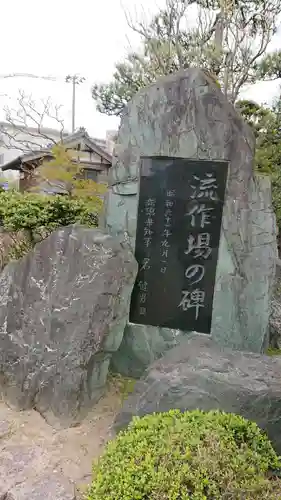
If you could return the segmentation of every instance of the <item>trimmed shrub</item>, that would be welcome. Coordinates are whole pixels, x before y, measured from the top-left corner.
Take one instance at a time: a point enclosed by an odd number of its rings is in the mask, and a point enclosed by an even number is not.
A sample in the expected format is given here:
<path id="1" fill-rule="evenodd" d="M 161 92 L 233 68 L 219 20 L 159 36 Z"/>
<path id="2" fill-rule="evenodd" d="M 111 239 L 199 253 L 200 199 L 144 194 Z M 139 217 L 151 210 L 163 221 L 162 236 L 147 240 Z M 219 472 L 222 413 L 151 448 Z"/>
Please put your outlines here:
<path id="1" fill-rule="evenodd" d="M 0 224 L 5 232 L 11 235 L 15 241 L 14 245 L 8 247 L 8 253 L 2 261 L 2 267 L 10 260 L 19 258 L 31 250 L 34 244 L 47 237 L 51 232 L 59 227 L 65 226 L 76 223 L 94 227 L 98 225 L 98 215 L 96 198 L 77 198 L 59 195 L 55 196 L 50 196 L 31 193 L 22 193 L 15 191 L 0 191 Z"/>
<path id="2" fill-rule="evenodd" d="M 17 231 L 24 230 L 32 232 L 36 231 L 43 227 L 51 230 L 61 226 L 66 226 L 78 222 L 84 223 L 88 225 L 97 225 L 97 212 L 94 205 L 89 200 L 58 195 L 56 196 L 51 196 L 28 193 L 21 193 L 15 191 L 11 192 L 4 192 L 0 193 L 0 217 L 3 228 L 8 231 Z"/>
<path id="3" fill-rule="evenodd" d="M 87 496 L 87 500 L 184 500 L 281 499 L 281 484 L 278 479 L 270 478 L 270 471 L 279 471 L 281 463 L 267 438 L 254 423 L 250 422 L 239 416 L 215 411 L 210 412 L 194 411 L 182 413 L 178 410 L 172 410 L 166 413 L 150 415 L 133 420 L 126 431 L 121 432 L 116 439 L 108 444 L 104 454 L 93 467 L 93 481 Z"/>

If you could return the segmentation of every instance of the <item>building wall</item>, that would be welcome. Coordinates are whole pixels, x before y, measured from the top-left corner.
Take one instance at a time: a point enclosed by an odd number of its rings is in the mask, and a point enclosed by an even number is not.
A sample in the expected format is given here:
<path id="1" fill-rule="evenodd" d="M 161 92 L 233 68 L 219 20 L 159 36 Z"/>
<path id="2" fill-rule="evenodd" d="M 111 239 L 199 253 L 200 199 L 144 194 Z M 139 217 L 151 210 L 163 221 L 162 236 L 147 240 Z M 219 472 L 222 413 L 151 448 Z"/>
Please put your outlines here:
<path id="1" fill-rule="evenodd" d="M 46 134 L 46 138 L 38 134 L 38 132 L 36 136 L 36 130 L 31 127 L 24 130 L 26 131 L 16 130 L 11 127 L 3 122 L 0 122 L 0 166 L 16 158 L 24 152 L 27 152 L 27 148 L 22 152 L 23 144 L 26 142 L 30 142 L 37 143 L 29 150 L 33 149 L 35 150 L 48 146 L 52 140 L 56 142 L 60 140 L 60 133 L 58 130 L 50 129 L 42 129 Z M 9 136 L 13 136 L 15 138 L 10 140 Z M 6 130 L 9 135 L 5 134 Z"/>
<path id="2" fill-rule="evenodd" d="M 105 183 L 107 184 L 109 180 L 109 177 L 110 167 L 105 167 L 102 171 L 98 173 L 97 182 L 100 183 Z"/>
<path id="3" fill-rule="evenodd" d="M 106 133 L 106 141 L 105 139 L 106 147 L 107 151 L 111 154 L 113 154 L 113 152 L 114 148 L 118 133 L 116 130 L 108 130 Z"/>
<path id="4" fill-rule="evenodd" d="M 28 128 L 24 131 L 15 130 L 4 122 L 0 122 L 0 167 L 16 158 L 24 153 L 22 149 L 25 142 L 32 141 L 38 143 L 38 147 L 33 146 L 35 150 L 46 147 L 51 143 L 50 139 L 56 141 L 60 141 L 60 132 L 53 129 L 46 129 L 46 134 L 47 138 L 37 134 L 36 138 L 30 134 L 36 135 L 36 131 L 32 127 Z M 19 173 L 16 171 L 8 171 L 3 173 L 3 176 L 9 179 L 18 179 L 20 184 Z M 9 135 L 15 138 L 14 139 L 10 139 Z M 7 131 L 8 135 L 4 132 Z"/>
<path id="5" fill-rule="evenodd" d="M 16 131 L 8 124 L 4 122 L 0 122 L 0 167 L 23 154 L 22 148 L 24 142 L 34 141 L 38 147 L 34 146 L 34 150 L 49 146 L 52 141 L 58 142 L 61 138 L 60 130 L 50 129 L 42 129 L 46 137 L 39 135 L 37 131 L 31 127 L 25 129 L 25 131 L 19 130 Z M 84 161 L 99 165 L 96 181 L 99 182 L 108 182 L 109 169 L 110 165 L 98 155 L 92 152 L 82 151 L 79 154 L 80 161 Z M 18 181 L 20 190 L 25 190 L 30 189 L 29 185 L 33 187 L 35 181 L 30 178 L 24 178 L 20 179 L 20 174 L 16 171 L 8 171 L 2 174 L 3 176 Z M 94 139 L 98 145 L 104 148 L 109 152 L 111 152 L 113 148 L 113 142 L 115 131 L 109 131 L 105 140 Z M 7 130 L 8 134 L 14 137 L 12 141 L 6 133 L 5 135 L 5 130 Z M 76 150 L 74 157 L 78 158 Z M 11 142 L 13 147 L 11 149 Z"/>
<path id="6" fill-rule="evenodd" d="M 8 124 L 4 122 L 0 122 L 0 166 L 16 158 L 23 153 L 22 148 L 24 142 L 34 141 L 39 147 L 34 146 L 34 150 L 41 148 L 46 147 L 51 143 L 50 139 L 56 142 L 60 141 L 61 135 L 59 130 L 46 128 L 41 130 L 46 134 L 46 138 L 36 132 L 36 129 L 30 127 L 26 127 L 25 131 L 20 130 L 16 130 Z M 106 139 L 94 139 L 96 143 L 109 152 L 112 153 L 117 133 L 116 131 L 107 131 L 106 135 Z M 5 132 L 7 129 L 8 134 L 16 139 L 11 141 Z M 10 143 L 12 143 L 12 148 Z"/>

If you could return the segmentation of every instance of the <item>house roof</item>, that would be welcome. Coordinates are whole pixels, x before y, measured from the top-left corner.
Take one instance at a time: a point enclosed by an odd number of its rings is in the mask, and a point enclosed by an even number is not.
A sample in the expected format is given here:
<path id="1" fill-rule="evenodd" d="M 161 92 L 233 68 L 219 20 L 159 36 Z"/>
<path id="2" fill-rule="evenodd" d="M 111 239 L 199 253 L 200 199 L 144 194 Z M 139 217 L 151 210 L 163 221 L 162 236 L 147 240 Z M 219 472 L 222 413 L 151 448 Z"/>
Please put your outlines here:
<path id="1" fill-rule="evenodd" d="M 90 137 L 84 128 L 80 128 L 77 132 L 68 136 L 64 139 L 64 144 L 69 145 L 73 142 L 74 143 L 78 142 L 79 140 L 83 140 L 86 145 L 95 152 L 104 157 L 107 161 L 112 162 L 112 156 L 105 148 L 101 147 L 100 142 L 100 141 Z"/>
<path id="2" fill-rule="evenodd" d="M 24 165 L 24 164 L 28 163 L 33 162 L 42 158 L 51 158 L 53 157 L 51 153 L 47 151 L 40 150 L 38 151 L 29 153 L 21 155 L 15 158 L 2 166 L 1 169 L 2 171 L 13 170 L 22 170 Z"/>
<path id="3" fill-rule="evenodd" d="M 87 147 L 102 157 L 110 163 L 112 162 L 112 157 L 110 153 L 99 144 L 96 141 L 96 140 L 90 137 L 83 127 L 76 132 L 65 137 L 63 143 L 70 148 L 73 142 L 73 146 L 81 140 L 84 142 Z M 28 153 L 21 155 L 7 163 L 2 166 L 2 171 L 13 170 L 22 170 L 24 165 L 24 164 L 33 162 L 42 158 L 54 157 L 50 151 L 51 147 L 47 149 L 45 147 L 44 149 Z"/>

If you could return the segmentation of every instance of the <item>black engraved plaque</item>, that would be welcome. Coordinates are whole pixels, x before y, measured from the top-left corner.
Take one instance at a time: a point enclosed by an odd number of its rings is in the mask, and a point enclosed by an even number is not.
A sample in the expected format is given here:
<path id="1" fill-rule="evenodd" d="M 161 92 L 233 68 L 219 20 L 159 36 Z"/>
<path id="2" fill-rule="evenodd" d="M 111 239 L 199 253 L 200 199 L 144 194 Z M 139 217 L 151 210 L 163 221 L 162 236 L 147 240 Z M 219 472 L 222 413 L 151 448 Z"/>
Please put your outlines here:
<path id="1" fill-rule="evenodd" d="M 164 327 L 186 331 L 195 331 L 203 333 L 210 333 L 211 327 L 213 298 L 225 191 L 228 168 L 228 162 L 164 157 L 143 157 L 141 161 L 139 198 L 135 255 L 139 265 L 139 270 L 131 299 L 130 322 L 140 324 Z"/>

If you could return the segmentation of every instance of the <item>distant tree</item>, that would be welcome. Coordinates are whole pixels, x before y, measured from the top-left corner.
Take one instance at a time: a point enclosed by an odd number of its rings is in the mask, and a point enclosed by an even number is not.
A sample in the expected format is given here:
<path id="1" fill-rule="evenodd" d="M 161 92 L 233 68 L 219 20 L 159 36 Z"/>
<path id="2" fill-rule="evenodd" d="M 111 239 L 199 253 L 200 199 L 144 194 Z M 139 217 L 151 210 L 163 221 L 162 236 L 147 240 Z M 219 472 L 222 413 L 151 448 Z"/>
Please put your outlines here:
<path id="1" fill-rule="evenodd" d="M 102 206 L 102 195 L 105 193 L 106 185 L 97 183 L 93 180 L 84 178 L 83 167 L 79 159 L 79 152 L 73 151 L 74 150 L 68 151 L 65 147 L 63 143 L 59 143 L 52 147 L 51 152 L 53 156 L 53 159 L 43 161 L 41 166 L 37 170 L 39 176 L 46 182 L 53 186 L 56 186 L 63 189 L 68 196 L 75 198 L 84 198 L 91 201 L 94 211 L 98 213 Z"/>
<path id="2" fill-rule="evenodd" d="M 263 80 L 273 80 L 281 78 L 281 51 L 276 50 L 272 53 L 266 54 L 257 66 L 257 75 L 258 79 Z"/>
<path id="3" fill-rule="evenodd" d="M 153 82 L 160 76 L 193 66 L 200 67 L 213 74 L 230 101 L 234 103 L 238 99 L 239 93 L 245 84 L 253 83 L 261 79 L 273 79 L 279 77 L 280 69 L 281 51 L 270 55 L 264 55 L 268 45 L 276 31 L 277 18 L 281 10 L 281 1 L 275 0 L 166 0 L 166 6 L 148 23 L 141 20 L 134 22 L 128 17 L 129 26 L 142 38 L 140 51 L 130 52 L 123 62 L 118 63 L 111 82 L 104 84 L 95 84 L 92 89 L 92 95 L 100 112 L 110 115 L 121 115 L 126 104 L 139 89 Z M 194 22 L 190 21 L 195 12 Z"/>
<path id="4" fill-rule="evenodd" d="M 252 100 L 246 99 L 237 101 L 236 107 L 242 115 L 244 119 L 253 129 L 256 138 L 258 138 L 260 132 L 267 130 L 270 125 L 275 119 L 275 115 L 272 109 L 265 106 L 263 106 Z"/>
<path id="5" fill-rule="evenodd" d="M 252 127 L 256 138 L 256 156 L 255 160 L 257 169 L 262 172 L 273 174 L 281 172 L 281 150 L 280 146 L 281 140 L 281 104 L 280 99 L 276 101 L 271 108 L 260 105 L 253 101 L 247 100 L 237 101 L 236 106 L 239 110 L 247 123 Z"/>
<path id="6" fill-rule="evenodd" d="M 271 176 L 272 186 L 272 197 L 273 205 L 279 230 L 279 251 L 281 251 L 281 146 L 281 102 L 279 98 L 271 108 L 259 105 L 253 101 L 245 100 L 237 102 L 236 106 L 238 107 L 245 120 L 253 129 L 256 139 L 255 167 L 258 172 L 267 174 Z"/>

